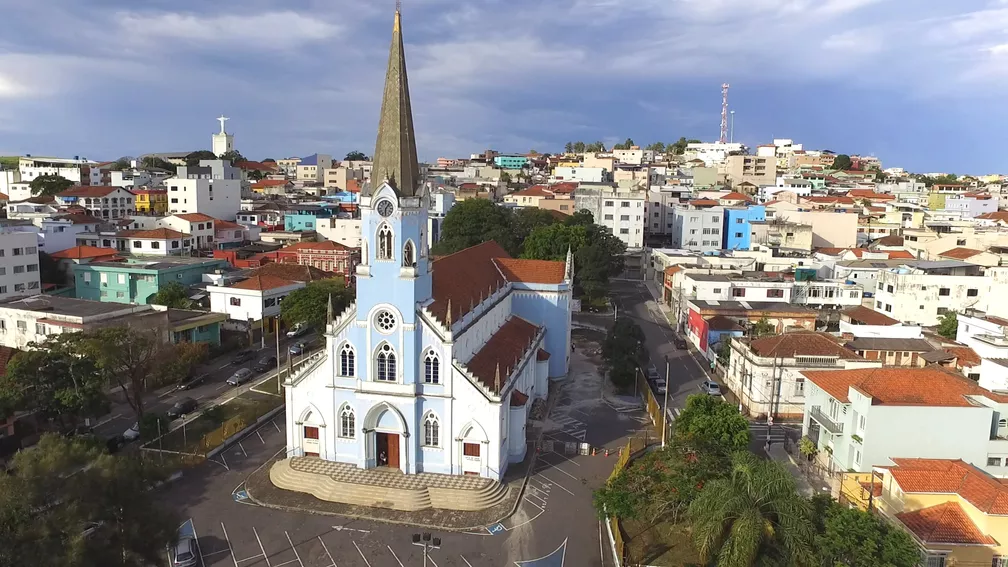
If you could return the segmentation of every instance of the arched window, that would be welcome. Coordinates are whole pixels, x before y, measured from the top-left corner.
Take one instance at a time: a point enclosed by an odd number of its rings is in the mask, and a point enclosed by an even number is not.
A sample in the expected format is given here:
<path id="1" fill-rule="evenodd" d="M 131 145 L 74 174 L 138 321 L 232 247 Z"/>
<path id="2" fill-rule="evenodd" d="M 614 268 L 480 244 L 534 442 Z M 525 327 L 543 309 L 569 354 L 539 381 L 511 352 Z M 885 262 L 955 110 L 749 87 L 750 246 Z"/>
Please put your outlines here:
<path id="1" fill-rule="evenodd" d="M 437 416 L 430 412 L 425 418 L 423 427 L 424 431 L 424 446 L 431 447 L 439 447 L 439 422 Z"/>
<path id="2" fill-rule="evenodd" d="M 355 438 L 355 415 L 353 409 L 345 403 L 340 410 L 340 420 L 339 437 L 344 438 L 351 439 Z"/>
<path id="3" fill-rule="evenodd" d="M 424 382 L 430 384 L 440 384 L 439 371 L 439 359 L 436 353 L 432 350 L 429 350 L 425 356 L 424 361 L 425 374 L 424 375 Z"/>
<path id="4" fill-rule="evenodd" d="M 387 381 L 391 382 L 396 380 L 396 360 L 395 353 L 388 343 L 379 346 L 376 358 L 376 381 Z"/>
<path id="5" fill-rule="evenodd" d="M 351 377 L 355 375 L 355 352 L 350 344 L 345 344 L 342 349 L 340 355 L 340 371 L 339 375 L 345 377 Z"/>
<path id="6" fill-rule="evenodd" d="M 415 267 L 415 260 L 414 247 L 412 241 L 407 241 L 404 246 L 403 253 L 403 266 L 408 267 Z"/>
<path id="7" fill-rule="evenodd" d="M 378 260 L 391 260 L 393 257 L 393 237 L 391 228 L 387 225 L 382 225 L 377 234 L 378 246 Z"/>

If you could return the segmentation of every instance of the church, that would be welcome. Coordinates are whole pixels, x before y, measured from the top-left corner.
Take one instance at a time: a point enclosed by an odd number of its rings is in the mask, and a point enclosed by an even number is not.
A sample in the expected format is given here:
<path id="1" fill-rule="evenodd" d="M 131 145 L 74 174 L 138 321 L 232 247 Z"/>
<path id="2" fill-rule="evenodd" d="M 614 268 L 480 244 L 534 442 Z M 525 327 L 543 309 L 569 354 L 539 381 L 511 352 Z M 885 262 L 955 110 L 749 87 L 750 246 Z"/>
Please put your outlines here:
<path id="1" fill-rule="evenodd" d="M 549 380 L 563 378 L 569 369 L 573 259 L 569 252 L 566 262 L 515 259 L 492 240 L 441 258 L 431 257 L 427 244 L 429 194 L 419 167 L 411 111 L 400 15 L 396 10 L 371 178 L 361 192 L 362 258 L 356 270 L 356 302 L 339 314 L 328 313 L 324 350 L 301 363 L 285 384 L 287 456 L 311 456 L 364 468 L 385 467 L 411 475 L 419 472 L 480 476 L 500 481 L 510 463 L 522 462 L 526 452 L 526 425 L 533 402 L 548 397 Z"/>

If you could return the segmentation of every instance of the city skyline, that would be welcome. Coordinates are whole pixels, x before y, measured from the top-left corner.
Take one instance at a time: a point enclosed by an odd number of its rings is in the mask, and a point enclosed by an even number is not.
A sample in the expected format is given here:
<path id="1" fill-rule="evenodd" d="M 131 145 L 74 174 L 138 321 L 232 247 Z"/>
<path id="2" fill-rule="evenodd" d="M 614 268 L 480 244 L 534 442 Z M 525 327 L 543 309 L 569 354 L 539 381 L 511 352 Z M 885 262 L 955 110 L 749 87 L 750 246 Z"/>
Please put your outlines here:
<path id="1" fill-rule="evenodd" d="M 932 1 L 914 3 L 912 17 L 906 17 L 908 3 L 894 0 L 643 2 L 624 4 L 611 0 L 569 0 L 544 6 L 534 3 L 473 2 L 459 5 L 441 0 L 415 0 L 402 6 L 420 158 L 457 157 L 491 148 L 506 152 L 559 151 L 566 141 L 603 141 L 609 146 L 630 137 L 642 145 L 685 138 L 718 139 L 721 82 L 731 82 L 730 106 L 735 112 L 735 140 L 754 146 L 776 137 L 791 138 L 809 148 L 879 156 L 885 165 L 921 172 L 991 173 L 1000 170 L 1000 150 L 974 143 L 980 126 L 1004 124 L 1008 116 L 991 103 L 1003 94 L 1008 74 L 1008 6 L 1003 2 L 963 2 L 952 8 Z M 226 2 L 212 8 L 186 1 L 139 10 L 118 0 L 98 0 L 77 4 L 62 0 L 42 6 L 13 4 L 5 9 L 12 30 L 0 45 L 0 154 L 84 155 L 97 160 L 149 152 L 205 149 L 219 114 L 231 116 L 236 148 L 251 159 L 329 152 L 338 157 L 354 149 L 371 155 L 393 4 Z"/>

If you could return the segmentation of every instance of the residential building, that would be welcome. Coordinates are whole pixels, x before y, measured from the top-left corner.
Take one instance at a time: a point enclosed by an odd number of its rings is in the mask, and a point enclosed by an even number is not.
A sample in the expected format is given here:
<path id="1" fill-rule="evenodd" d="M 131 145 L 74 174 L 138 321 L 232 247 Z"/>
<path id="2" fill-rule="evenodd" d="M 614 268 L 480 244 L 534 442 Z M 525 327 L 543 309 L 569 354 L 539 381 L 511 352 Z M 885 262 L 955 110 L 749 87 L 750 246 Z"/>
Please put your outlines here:
<path id="1" fill-rule="evenodd" d="M 0 230 L 0 300 L 16 297 L 40 293 L 40 274 L 37 236 L 33 233 L 13 231 L 5 228 Z"/>
<path id="2" fill-rule="evenodd" d="M 849 283 L 841 280 L 802 280 L 795 281 L 792 293 L 792 302 L 798 305 L 804 305 L 818 309 L 841 309 L 861 305 L 863 300 L 863 290 L 861 285 Z"/>
<path id="3" fill-rule="evenodd" d="M 857 246 L 858 214 L 827 211 L 816 211 L 786 210 L 778 205 L 767 206 L 767 218 L 771 217 L 770 213 L 771 208 L 776 209 L 773 218 L 798 224 L 808 225 L 812 226 L 812 246 L 816 248 L 821 247 L 835 247 L 844 248 Z"/>
<path id="4" fill-rule="evenodd" d="M 681 303 L 685 319 L 679 322 L 678 328 L 694 346 L 707 356 L 710 360 L 715 360 L 709 348 L 710 333 L 709 320 L 716 316 L 722 316 L 735 321 L 745 328 L 765 319 L 774 327 L 774 333 L 779 334 L 792 330 L 814 330 L 817 312 L 809 308 L 782 302 L 739 300 L 723 300 L 677 299 L 673 293 L 673 303 Z M 678 311 L 674 305 L 673 312 Z"/>
<path id="5" fill-rule="evenodd" d="M 529 162 L 528 156 L 516 155 L 498 155 L 493 158 L 494 164 L 501 169 L 516 170 L 523 169 Z"/>
<path id="6" fill-rule="evenodd" d="M 722 250 L 725 211 L 722 207 L 700 208 L 692 205 L 675 207 L 673 211 L 672 247 L 697 251 L 702 253 Z"/>
<path id="7" fill-rule="evenodd" d="M 744 145 L 740 143 L 727 143 L 715 142 L 713 143 L 691 143 L 687 145 L 683 157 L 687 161 L 698 160 L 702 161 L 704 166 L 710 167 L 722 164 L 730 155 L 734 154 L 743 153 L 745 149 Z"/>
<path id="8" fill-rule="evenodd" d="M 839 331 L 844 338 L 867 337 L 900 338 L 922 338 L 922 328 L 918 325 L 906 325 L 884 314 L 863 305 L 846 308 L 840 315 Z"/>
<path id="9" fill-rule="evenodd" d="M 765 209 L 761 204 L 741 207 L 731 206 L 724 208 L 724 226 L 723 230 L 724 236 L 724 250 L 749 250 L 752 244 L 752 232 L 751 223 L 765 221 Z"/>
<path id="10" fill-rule="evenodd" d="M 575 210 L 575 203 L 573 193 L 578 184 L 568 183 L 560 183 L 551 185 L 535 185 L 509 194 L 504 197 L 504 202 L 520 207 L 531 207 L 557 211 L 570 216 Z"/>
<path id="11" fill-rule="evenodd" d="M 603 183 L 612 182 L 612 172 L 601 168 L 572 167 L 568 168 L 559 166 L 553 170 L 551 179 L 555 181 L 586 183 Z"/>
<path id="12" fill-rule="evenodd" d="M 880 362 L 885 366 L 922 367 L 926 365 L 928 361 L 922 355 L 936 350 L 928 341 L 922 338 L 859 337 L 847 342 L 846 347 L 865 359 Z"/>
<path id="13" fill-rule="evenodd" d="M 592 213 L 595 223 L 605 227 L 615 236 L 625 243 L 629 249 L 639 249 L 643 247 L 644 237 L 644 204 L 648 193 L 641 191 L 625 191 L 602 185 L 582 185 L 574 194 L 574 207 L 576 211 L 587 210 Z"/>
<path id="14" fill-rule="evenodd" d="M 227 161 L 219 160 L 201 160 L 197 166 L 180 166 L 175 177 L 167 179 L 165 183 L 168 191 L 169 208 L 168 213 L 173 214 L 202 213 L 223 220 L 234 221 L 240 208 L 241 192 L 241 172 Z"/>
<path id="15" fill-rule="evenodd" d="M 725 158 L 723 165 L 723 171 L 729 181 L 733 184 L 747 182 L 756 186 L 767 185 L 775 185 L 777 178 L 777 159 L 773 156 L 766 157 L 746 155 L 730 155 Z"/>
<path id="16" fill-rule="evenodd" d="M 333 164 L 332 156 L 324 154 L 317 153 L 300 159 L 296 167 L 296 180 L 306 182 L 324 182 L 324 172 L 332 168 Z"/>
<path id="17" fill-rule="evenodd" d="M 80 299 L 120 303 L 147 304 L 160 289 L 169 283 L 177 283 L 187 287 L 202 282 L 204 274 L 212 273 L 229 267 L 226 261 L 217 259 L 193 259 L 189 261 L 178 259 L 162 261 L 93 261 L 82 264 L 77 264 L 72 268 L 75 285 L 75 296 Z"/>
<path id="18" fill-rule="evenodd" d="M 145 214 L 164 215 L 168 213 L 168 192 L 164 189 L 133 189 L 132 192 L 135 197 L 135 204 L 136 212 Z"/>
<path id="19" fill-rule="evenodd" d="M 936 260 L 956 260 L 987 267 L 996 267 L 1000 265 L 1001 261 L 1001 256 L 988 251 L 963 247 L 957 247 L 937 254 Z"/>
<path id="20" fill-rule="evenodd" d="M 242 225 L 234 222 L 219 220 L 214 220 L 213 224 L 215 232 L 214 239 L 214 244 L 217 249 L 226 249 L 239 247 L 249 242 L 258 240 L 261 230 L 258 226 L 250 225 Z"/>
<path id="21" fill-rule="evenodd" d="M 51 257 L 56 260 L 60 270 L 66 275 L 66 280 L 69 285 L 74 285 L 74 265 L 85 265 L 91 262 L 110 262 L 124 260 L 119 254 L 119 251 L 113 248 L 100 248 L 92 246 L 86 246 L 80 245 L 70 248 L 52 253 Z"/>
<path id="22" fill-rule="evenodd" d="M 193 246 L 193 239 L 191 235 L 166 228 L 158 228 L 147 230 L 123 230 L 111 235 L 111 239 L 116 249 L 136 255 L 163 256 L 178 255 L 190 252 Z M 78 241 L 87 244 L 97 246 L 97 239 L 85 233 L 78 236 Z M 108 247 L 107 239 L 102 238 L 101 246 Z"/>
<path id="23" fill-rule="evenodd" d="M 318 235 L 328 241 L 338 243 L 349 248 L 360 248 L 362 240 L 361 235 L 362 222 L 360 218 L 356 218 L 348 215 L 339 215 L 326 218 L 318 218 L 315 229 Z"/>
<path id="24" fill-rule="evenodd" d="M 676 207 L 685 205 L 689 200 L 690 191 L 689 187 L 673 186 L 662 186 L 660 187 L 652 187 L 648 192 L 647 200 L 645 204 L 645 215 L 648 220 L 645 227 L 647 234 L 651 236 L 673 236 L 675 231 L 674 211 Z"/>
<path id="25" fill-rule="evenodd" d="M 284 231 L 303 231 L 307 230 L 312 231 L 316 230 L 318 223 L 320 219 L 331 218 L 335 208 L 316 204 L 303 203 L 290 205 L 286 208 L 284 218 Z"/>
<path id="26" fill-rule="evenodd" d="M 906 265 L 913 265 L 914 261 L 906 259 L 888 259 L 867 258 L 863 259 L 847 260 L 836 261 L 831 270 L 832 277 L 852 283 L 858 284 L 862 287 L 865 297 L 873 297 L 877 288 L 878 276 L 881 271 Z"/>
<path id="27" fill-rule="evenodd" d="M 750 220 L 750 249 L 757 246 L 775 249 L 810 253 L 813 248 L 813 231 L 811 225 L 790 222 L 779 219 L 756 221 Z"/>
<path id="28" fill-rule="evenodd" d="M 298 157 L 291 157 L 279 159 L 276 162 L 278 170 L 289 178 L 297 179 L 297 167 L 300 163 L 302 158 Z"/>
<path id="29" fill-rule="evenodd" d="M 804 414 L 806 381 L 800 371 L 818 369 L 842 369 L 868 366 L 864 358 L 845 348 L 830 335 L 809 331 L 795 331 L 779 335 L 756 338 L 733 338 L 730 343 L 730 353 L 723 383 L 737 398 L 742 412 L 750 417 L 765 418 L 769 415 L 775 419 L 800 419 Z"/>
<path id="30" fill-rule="evenodd" d="M 968 308 L 985 309 L 992 280 L 984 277 L 980 266 L 959 261 L 948 261 L 933 262 L 918 261 L 911 265 L 879 271 L 875 296 L 875 309 L 903 322 L 926 326 L 937 325 L 942 315 L 951 310 L 959 312 Z"/>
<path id="31" fill-rule="evenodd" d="M 211 312 L 226 314 L 230 320 L 254 322 L 264 318 L 279 316 L 281 300 L 295 290 L 305 287 L 305 282 L 289 280 L 275 276 L 267 276 L 256 275 L 230 286 L 207 286 L 206 291 L 209 295 Z"/>
<path id="32" fill-rule="evenodd" d="M 77 186 L 55 195 L 57 203 L 65 207 L 78 206 L 86 210 L 93 216 L 104 219 L 113 219 L 126 218 L 135 214 L 136 210 L 133 193 L 120 187 L 104 186 Z"/>
<path id="33" fill-rule="evenodd" d="M 18 173 L 22 182 L 29 183 L 37 177 L 55 175 L 63 177 L 77 184 L 83 185 L 86 180 L 81 173 L 82 167 L 98 165 L 96 162 L 75 156 L 73 159 L 48 157 L 34 157 L 29 154 L 18 158 Z"/>
<path id="34" fill-rule="evenodd" d="M 960 195 L 949 195 L 945 196 L 944 211 L 955 215 L 959 218 L 968 219 L 972 219 L 981 215 L 998 211 L 999 200 L 993 197 L 989 194 L 981 193 L 968 193 Z"/>
<path id="35" fill-rule="evenodd" d="M 349 247 L 334 241 L 325 241 L 323 242 L 303 242 L 282 248 L 276 251 L 279 262 L 287 262 L 312 267 L 348 278 L 352 277 L 360 260 L 360 249 Z"/>
<path id="36" fill-rule="evenodd" d="M 215 313 L 166 308 L 158 305 L 127 305 L 85 300 L 52 295 L 32 295 L 34 296 L 0 302 L 0 345 L 24 350 L 32 342 L 41 343 L 48 337 L 66 333 L 95 331 L 101 328 L 127 326 L 143 330 L 159 329 L 164 343 L 201 342 L 219 345 L 221 322 L 227 318 Z"/>
<path id="37" fill-rule="evenodd" d="M 1008 396 L 983 389 L 974 382 L 950 370 L 934 366 L 921 368 L 870 368 L 824 371 L 802 371 L 806 380 L 803 431 L 817 446 L 819 459 L 831 470 L 869 472 L 875 467 L 892 465 L 892 458 L 961 459 L 996 476 L 1008 476 L 1004 461 L 1008 456 L 1008 431 L 1004 417 L 1008 408 Z"/>
<path id="38" fill-rule="evenodd" d="M 285 179 L 263 179 L 251 184 L 251 192 L 262 195 L 274 195 L 281 196 L 289 194 L 296 188 L 292 181 Z"/>
<path id="39" fill-rule="evenodd" d="M 335 166 L 325 170 L 323 182 L 326 187 L 333 187 L 345 191 L 359 192 L 359 185 L 364 182 L 364 170 L 360 168 L 349 167 L 343 163 L 338 166 Z"/>

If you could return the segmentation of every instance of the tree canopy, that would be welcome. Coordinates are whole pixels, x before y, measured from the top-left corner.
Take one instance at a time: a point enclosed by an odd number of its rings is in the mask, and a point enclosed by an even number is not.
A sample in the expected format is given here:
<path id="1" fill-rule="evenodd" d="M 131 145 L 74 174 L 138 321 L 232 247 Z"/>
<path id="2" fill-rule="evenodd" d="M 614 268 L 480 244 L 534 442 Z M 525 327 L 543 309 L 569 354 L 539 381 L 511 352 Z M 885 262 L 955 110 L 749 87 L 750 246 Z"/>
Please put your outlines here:
<path id="1" fill-rule="evenodd" d="M 665 153 L 665 144 L 661 142 L 655 142 L 649 145 L 644 149 L 658 153 Z"/>
<path id="2" fill-rule="evenodd" d="M 212 151 L 206 150 L 200 150 L 188 154 L 185 159 L 187 167 L 197 166 L 201 160 L 215 160 L 219 158 Z"/>
<path id="3" fill-rule="evenodd" d="M 356 150 L 347 153 L 344 160 L 349 161 L 365 161 L 369 159 L 367 155 L 362 152 Z"/>
<path id="4" fill-rule="evenodd" d="M 674 435 L 686 445 L 694 442 L 715 443 L 730 450 L 746 450 L 750 441 L 749 424 L 736 407 L 718 397 L 705 394 L 693 394 L 688 397 L 685 407 L 675 422 Z"/>
<path id="5" fill-rule="evenodd" d="M 482 199 L 468 199 L 454 205 L 446 215 L 442 225 L 440 241 L 433 247 L 433 254 L 446 255 L 493 239 L 512 255 L 517 255 L 521 242 L 515 237 L 512 212 L 488 200 Z"/>
<path id="6" fill-rule="evenodd" d="M 957 313 L 953 311 L 948 311 L 940 318 L 937 333 L 946 338 L 955 340 L 957 336 L 958 326 Z"/>
<path id="7" fill-rule="evenodd" d="M 347 288 L 342 278 L 334 278 L 309 282 L 306 287 L 296 290 L 288 295 L 281 304 L 281 317 L 287 325 L 305 323 L 317 329 L 322 328 L 326 322 L 327 304 L 331 295 L 334 315 L 340 314 L 353 301 L 354 295 L 353 290 Z"/>
<path id="8" fill-rule="evenodd" d="M 75 185 L 72 181 L 58 175 L 41 175 L 32 180 L 30 184 L 30 188 L 33 196 L 53 196 L 66 190 Z"/>
<path id="9" fill-rule="evenodd" d="M 842 170 L 846 171 L 851 169 L 852 165 L 852 161 L 849 155 L 843 154 L 836 155 L 832 164 L 831 168 L 837 170 Z"/>
<path id="10" fill-rule="evenodd" d="M 122 157 L 117 160 L 110 166 L 110 170 L 116 171 L 120 171 L 128 169 L 131 167 L 132 160 L 128 157 Z"/>
<path id="11" fill-rule="evenodd" d="M 683 155 L 687 148 L 688 144 L 695 143 L 700 143 L 700 140 L 696 139 L 688 139 L 684 137 L 680 137 L 678 141 L 668 145 L 666 149 L 670 151 L 676 155 Z"/>
<path id="12" fill-rule="evenodd" d="M 188 297 L 186 291 L 186 287 L 178 282 L 170 282 L 160 287 L 158 291 L 149 297 L 148 303 L 153 304 L 166 306 L 170 308 L 183 309 L 188 309 L 192 307 L 193 303 Z"/>
<path id="13" fill-rule="evenodd" d="M 176 515 L 156 500 L 149 486 L 165 477 L 164 471 L 136 456 L 103 454 L 95 444 L 81 438 L 67 439 L 54 435 L 44 435 L 34 448 L 16 454 L 12 461 L 11 474 L 0 475 L 0 565 L 38 565 L 67 566 L 112 565 L 124 567 L 143 567 L 163 564 L 166 546 L 176 538 L 179 521 Z M 96 527 L 89 534 L 83 530 L 89 525 Z"/>
<path id="14" fill-rule="evenodd" d="M 233 165 L 247 160 L 239 151 L 235 150 L 231 150 L 218 156 L 220 159 L 230 161 Z"/>
<path id="15" fill-rule="evenodd" d="M 613 149 L 629 150 L 632 146 L 636 145 L 631 138 L 627 138 L 624 143 L 618 143 L 613 146 Z"/>
<path id="16" fill-rule="evenodd" d="M 173 173 L 177 172 L 177 166 L 159 157 L 148 156 L 141 159 L 140 164 L 143 168 L 164 170 Z"/>
<path id="17" fill-rule="evenodd" d="M 853 567 L 915 567 L 920 562 L 920 551 L 911 537 L 904 531 L 867 512 L 842 506 L 827 495 L 816 495 L 811 500 L 815 530 L 814 547 L 819 565 Z"/>
<path id="18" fill-rule="evenodd" d="M 637 369 L 643 364 L 646 358 L 646 350 L 644 345 L 645 337 L 642 329 L 630 317 L 619 317 L 610 329 L 602 346 L 602 355 L 605 360 L 610 379 L 617 388 L 626 389 L 631 386 L 636 378 Z"/>

